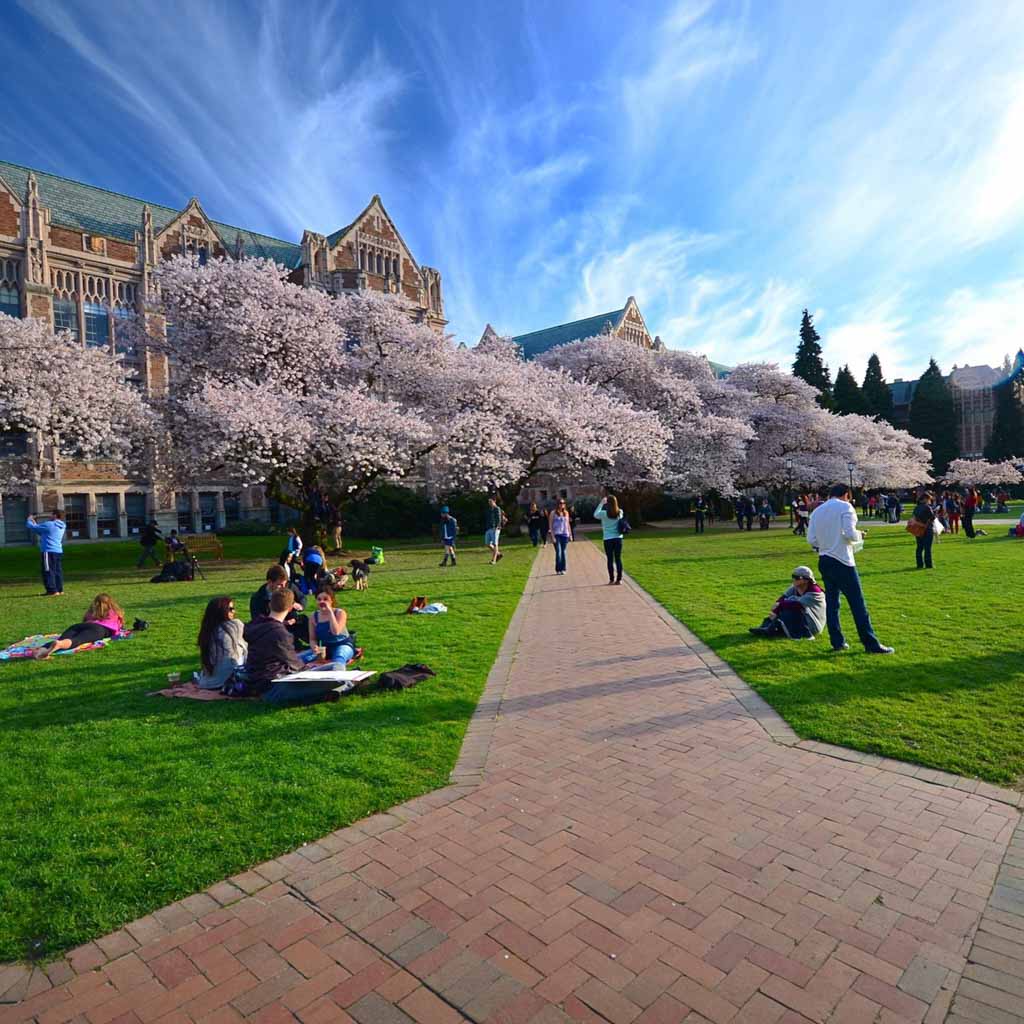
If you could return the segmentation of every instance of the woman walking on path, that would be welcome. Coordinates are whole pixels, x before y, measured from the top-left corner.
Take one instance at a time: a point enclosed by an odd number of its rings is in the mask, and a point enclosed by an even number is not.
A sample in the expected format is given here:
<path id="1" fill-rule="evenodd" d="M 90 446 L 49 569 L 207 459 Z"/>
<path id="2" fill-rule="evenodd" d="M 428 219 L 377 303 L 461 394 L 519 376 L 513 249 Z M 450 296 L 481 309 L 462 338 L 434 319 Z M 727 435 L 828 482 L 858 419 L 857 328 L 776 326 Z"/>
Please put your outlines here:
<path id="1" fill-rule="evenodd" d="M 555 570 L 557 575 L 563 575 L 566 571 L 566 549 L 572 534 L 570 513 L 567 507 L 565 499 L 559 499 L 555 509 L 551 512 L 549 526 L 555 549 Z"/>
<path id="2" fill-rule="evenodd" d="M 540 511 L 536 503 L 531 503 L 527 518 L 527 524 L 532 546 L 536 547 L 540 544 L 547 545 L 548 518 Z"/>
<path id="3" fill-rule="evenodd" d="M 935 515 L 931 505 L 932 497 L 927 491 L 921 491 L 911 519 L 925 527 L 924 532 L 916 536 L 916 561 L 918 569 L 933 569 L 932 554 L 932 547 L 935 535 L 934 530 L 934 523 Z"/>
<path id="4" fill-rule="evenodd" d="M 621 584 L 623 570 L 622 559 L 623 536 L 621 532 L 621 522 L 624 517 L 615 495 L 606 495 L 595 509 L 594 516 L 602 525 L 603 542 L 606 555 L 610 586 Z"/>

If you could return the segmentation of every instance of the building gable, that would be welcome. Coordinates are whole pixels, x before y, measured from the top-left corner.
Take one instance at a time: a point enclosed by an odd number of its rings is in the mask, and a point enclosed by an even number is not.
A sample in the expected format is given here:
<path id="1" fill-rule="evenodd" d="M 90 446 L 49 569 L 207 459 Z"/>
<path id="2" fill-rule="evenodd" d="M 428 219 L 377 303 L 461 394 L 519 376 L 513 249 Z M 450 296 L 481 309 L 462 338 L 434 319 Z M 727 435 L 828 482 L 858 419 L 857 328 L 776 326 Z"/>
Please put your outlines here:
<path id="1" fill-rule="evenodd" d="M 18 238 L 21 234 L 21 215 L 22 203 L 20 198 L 12 186 L 11 187 L 0 173 L 0 236 L 11 238 Z"/>

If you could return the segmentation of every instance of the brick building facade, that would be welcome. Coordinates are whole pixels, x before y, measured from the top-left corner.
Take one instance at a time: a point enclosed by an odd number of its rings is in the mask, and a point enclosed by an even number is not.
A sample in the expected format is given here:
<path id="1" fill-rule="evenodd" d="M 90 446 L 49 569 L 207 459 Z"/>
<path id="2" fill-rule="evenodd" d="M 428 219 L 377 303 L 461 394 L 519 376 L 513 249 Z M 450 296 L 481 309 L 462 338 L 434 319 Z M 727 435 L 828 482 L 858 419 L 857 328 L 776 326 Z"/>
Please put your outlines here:
<path id="1" fill-rule="evenodd" d="M 153 275 L 161 259 L 177 254 L 192 254 L 203 264 L 209 259 L 270 258 L 287 269 L 293 282 L 337 295 L 366 288 L 396 296 L 414 319 L 441 331 L 446 324 L 440 271 L 418 264 L 377 195 L 349 225 L 325 235 L 307 229 L 297 244 L 212 220 L 195 197 L 176 210 L 0 160 L 0 314 L 43 319 L 87 345 L 108 348 L 121 358 L 132 380 L 148 394 L 158 394 L 169 385 L 166 357 L 130 346 L 118 334 L 118 321 L 134 312 L 145 317 L 154 330 L 162 329 Z M 197 532 L 221 528 L 234 518 L 268 518 L 271 512 L 258 488 L 243 489 L 231 481 L 209 481 L 188 492 L 168 490 L 157 481 L 131 481 L 110 464 L 69 462 L 51 446 L 35 451 L 41 470 L 34 487 L 25 492 L 0 495 L 0 544 L 26 541 L 25 515 L 64 508 L 71 538 L 125 537 L 137 533 L 145 519 L 154 515 L 163 528 Z M 0 455 L 37 445 L 32 437 L 0 436 Z"/>

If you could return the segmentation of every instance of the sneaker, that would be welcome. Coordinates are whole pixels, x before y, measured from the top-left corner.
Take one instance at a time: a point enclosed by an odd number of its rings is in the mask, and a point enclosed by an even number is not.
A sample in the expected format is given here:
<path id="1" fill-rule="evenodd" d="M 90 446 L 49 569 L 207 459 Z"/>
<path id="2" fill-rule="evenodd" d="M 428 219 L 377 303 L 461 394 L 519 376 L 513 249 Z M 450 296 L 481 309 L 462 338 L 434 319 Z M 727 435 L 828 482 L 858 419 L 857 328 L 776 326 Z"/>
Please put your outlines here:
<path id="1" fill-rule="evenodd" d="M 887 655 L 895 653 L 894 647 L 882 645 L 876 649 L 868 649 L 866 653 L 874 654 Z"/>
<path id="2" fill-rule="evenodd" d="M 851 649 L 849 643 L 844 642 L 841 646 L 834 646 L 832 649 L 833 651 L 838 652 Z"/>

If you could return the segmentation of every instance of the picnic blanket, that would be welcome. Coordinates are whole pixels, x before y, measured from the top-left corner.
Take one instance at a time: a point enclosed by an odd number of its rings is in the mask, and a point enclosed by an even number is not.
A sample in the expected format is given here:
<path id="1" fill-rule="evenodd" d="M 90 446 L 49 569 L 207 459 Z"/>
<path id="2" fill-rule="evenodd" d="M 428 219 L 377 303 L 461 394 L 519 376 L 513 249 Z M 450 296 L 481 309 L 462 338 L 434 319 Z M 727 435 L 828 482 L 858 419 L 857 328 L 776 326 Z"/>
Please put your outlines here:
<path id="1" fill-rule="evenodd" d="M 244 699 L 251 700 L 259 700 L 256 696 L 244 698 L 230 697 L 219 690 L 205 690 L 200 688 L 192 681 L 177 684 L 161 689 L 149 692 L 149 696 L 162 696 L 170 698 L 181 698 L 202 701 L 220 701 Z"/>
<path id="2" fill-rule="evenodd" d="M 7 647 L 0 651 L 0 661 L 32 658 L 41 646 L 59 639 L 60 633 L 38 634 L 27 637 L 20 641 Z M 55 652 L 54 656 L 70 655 L 82 651 L 88 651 L 102 648 L 115 641 L 131 639 L 132 631 L 124 629 L 114 637 L 102 639 L 79 647 Z"/>

